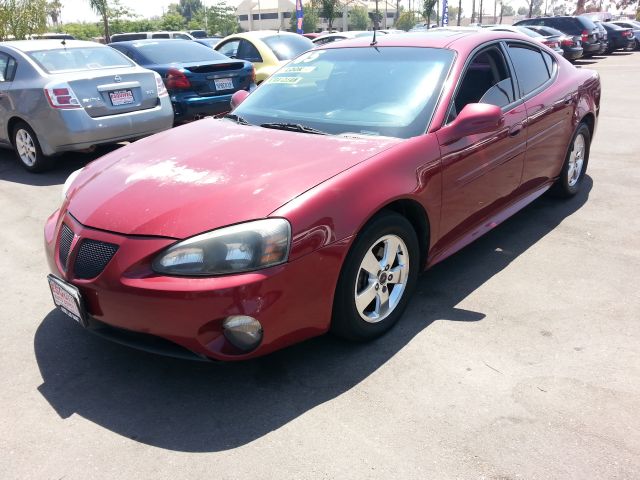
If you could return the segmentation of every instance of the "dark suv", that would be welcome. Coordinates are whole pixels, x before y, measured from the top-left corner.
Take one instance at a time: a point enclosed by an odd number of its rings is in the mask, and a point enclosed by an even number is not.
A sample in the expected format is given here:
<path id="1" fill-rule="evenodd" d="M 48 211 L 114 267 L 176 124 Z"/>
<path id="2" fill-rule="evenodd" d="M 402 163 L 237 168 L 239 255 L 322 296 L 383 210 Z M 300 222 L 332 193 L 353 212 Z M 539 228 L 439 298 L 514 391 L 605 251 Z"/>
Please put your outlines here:
<path id="1" fill-rule="evenodd" d="M 522 20 L 514 24 L 524 26 L 530 25 L 547 26 L 561 31 L 566 34 L 573 36 L 579 36 L 581 40 L 583 49 L 583 57 L 588 57 L 597 54 L 606 48 L 606 40 L 600 32 L 599 28 L 588 18 L 584 17 L 558 16 L 560 17 L 548 17 L 534 18 Z"/>

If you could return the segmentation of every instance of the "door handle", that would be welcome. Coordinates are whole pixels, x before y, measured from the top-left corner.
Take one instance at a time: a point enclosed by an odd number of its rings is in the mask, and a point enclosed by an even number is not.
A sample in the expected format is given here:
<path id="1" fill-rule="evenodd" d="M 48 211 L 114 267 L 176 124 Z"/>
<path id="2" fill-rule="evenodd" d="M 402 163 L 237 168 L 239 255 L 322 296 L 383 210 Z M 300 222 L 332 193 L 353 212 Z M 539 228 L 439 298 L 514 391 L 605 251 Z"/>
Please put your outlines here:
<path id="1" fill-rule="evenodd" d="M 509 130 L 509 135 L 510 137 L 514 137 L 518 135 L 522 130 L 523 128 L 523 124 L 521 123 L 520 123 L 513 125 Z"/>

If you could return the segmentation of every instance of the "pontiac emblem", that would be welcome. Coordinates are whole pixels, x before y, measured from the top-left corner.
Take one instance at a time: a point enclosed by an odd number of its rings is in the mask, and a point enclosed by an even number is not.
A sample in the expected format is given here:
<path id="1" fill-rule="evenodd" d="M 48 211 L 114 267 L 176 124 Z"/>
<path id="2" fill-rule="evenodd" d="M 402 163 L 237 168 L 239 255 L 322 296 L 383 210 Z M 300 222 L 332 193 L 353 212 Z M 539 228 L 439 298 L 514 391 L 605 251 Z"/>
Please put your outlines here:
<path id="1" fill-rule="evenodd" d="M 114 77 L 114 81 L 117 83 L 121 82 L 122 80 L 122 78 L 118 75 L 117 75 Z"/>

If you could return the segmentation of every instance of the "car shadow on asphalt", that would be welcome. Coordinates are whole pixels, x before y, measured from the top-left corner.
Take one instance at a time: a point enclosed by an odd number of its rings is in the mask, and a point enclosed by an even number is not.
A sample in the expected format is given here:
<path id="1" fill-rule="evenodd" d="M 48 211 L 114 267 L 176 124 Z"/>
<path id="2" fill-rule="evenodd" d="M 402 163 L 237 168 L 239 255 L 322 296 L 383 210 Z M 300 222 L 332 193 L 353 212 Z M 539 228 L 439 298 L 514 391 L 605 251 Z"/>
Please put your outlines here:
<path id="1" fill-rule="evenodd" d="M 35 334 L 34 345 L 36 358 L 43 380 L 38 390 L 62 419 L 76 414 L 109 430 L 138 442 L 170 450 L 192 452 L 224 451 L 244 445 L 280 428 L 308 411 L 345 393 L 383 366 L 418 334 L 437 321 L 476 322 L 486 317 L 483 313 L 465 310 L 457 307 L 463 300 L 584 205 L 592 187 L 591 177 L 586 176 L 580 194 L 566 201 L 544 196 L 471 245 L 423 274 L 404 317 L 387 335 L 370 343 L 354 344 L 325 335 L 255 360 L 239 363 L 215 364 L 179 360 L 152 355 L 110 343 L 87 332 L 55 309 L 43 319 Z"/>
<path id="2" fill-rule="evenodd" d="M 63 184 L 72 172 L 83 167 L 92 161 L 123 146 L 123 144 L 117 144 L 98 147 L 94 152 L 86 153 L 72 152 L 53 157 L 53 166 L 50 170 L 40 173 L 31 173 L 24 169 L 17 158 L 15 153 L 11 150 L 5 149 L 0 149 L 0 181 L 7 181 L 26 185 L 39 186 L 46 186 L 59 185 Z"/>

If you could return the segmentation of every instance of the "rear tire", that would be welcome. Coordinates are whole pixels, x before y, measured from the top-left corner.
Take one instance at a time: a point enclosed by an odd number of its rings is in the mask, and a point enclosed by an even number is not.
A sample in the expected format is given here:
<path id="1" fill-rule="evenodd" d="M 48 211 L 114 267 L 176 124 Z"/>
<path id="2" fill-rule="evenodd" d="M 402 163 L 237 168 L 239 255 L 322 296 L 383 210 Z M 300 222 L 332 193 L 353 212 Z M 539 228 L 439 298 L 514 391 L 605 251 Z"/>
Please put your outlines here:
<path id="1" fill-rule="evenodd" d="M 577 194 L 579 190 L 587 168 L 589 156 L 591 139 L 591 134 L 588 126 L 584 123 L 580 123 L 573 136 L 559 177 L 554 186 L 555 193 L 562 197 L 568 198 Z"/>
<path id="2" fill-rule="evenodd" d="M 337 285 L 333 308 L 331 331 L 338 336 L 355 341 L 366 341 L 382 335 L 398 321 L 406 307 L 416 283 L 420 264 L 420 253 L 417 235 L 410 222 L 400 214 L 386 210 L 369 222 L 358 235 L 343 266 Z"/>
<path id="3" fill-rule="evenodd" d="M 23 167 L 30 172 L 37 173 L 45 171 L 51 168 L 51 159 L 43 154 L 38 140 L 36 135 L 32 128 L 24 122 L 19 122 L 13 127 L 12 138 L 12 142 L 19 160 Z"/>

